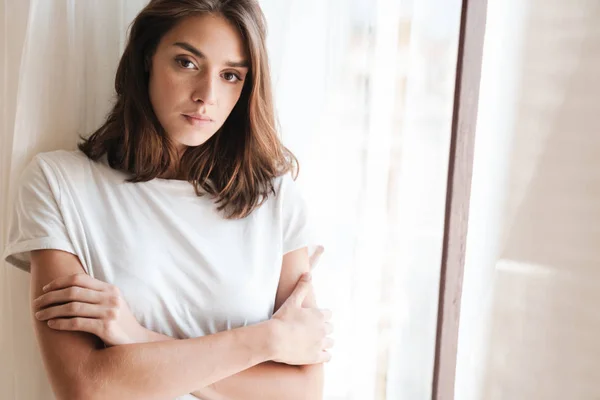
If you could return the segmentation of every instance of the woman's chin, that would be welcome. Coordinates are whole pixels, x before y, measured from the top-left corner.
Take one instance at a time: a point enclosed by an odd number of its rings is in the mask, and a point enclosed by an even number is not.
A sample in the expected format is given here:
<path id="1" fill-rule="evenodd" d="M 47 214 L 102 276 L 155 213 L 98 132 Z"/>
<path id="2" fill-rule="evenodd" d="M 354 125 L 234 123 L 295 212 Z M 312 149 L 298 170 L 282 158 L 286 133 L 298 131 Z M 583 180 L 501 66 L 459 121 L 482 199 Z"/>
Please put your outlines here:
<path id="1" fill-rule="evenodd" d="M 214 132 L 209 132 L 196 131 L 194 132 L 190 132 L 183 135 L 177 136 L 179 137 L 174 138 L 176 143 L 177 143 L 178 147 L 194 147 L 199 146 L 203 144 L 214 135 Z"/>

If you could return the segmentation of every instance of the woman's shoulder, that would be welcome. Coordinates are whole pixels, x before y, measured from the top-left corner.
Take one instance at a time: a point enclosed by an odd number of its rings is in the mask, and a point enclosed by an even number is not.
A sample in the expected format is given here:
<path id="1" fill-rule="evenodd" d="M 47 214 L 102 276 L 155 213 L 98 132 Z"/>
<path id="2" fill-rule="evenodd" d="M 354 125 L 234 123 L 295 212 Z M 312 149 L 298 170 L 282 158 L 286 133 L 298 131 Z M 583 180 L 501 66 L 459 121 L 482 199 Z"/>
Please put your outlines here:
<path id="1" fill-rule="evenodd" d="M 78 150 L 57 150 L 53 151 L 39 153 L 35 155 L 24 173 L 24 176 L 37 176 L 46 180 L 50 186 L 62 186 L 66 184 L 73 185 L 89 181 L 92 176 L 98 176 L 97 172 L 104 169 L 95 162 L 90 159 L 82 152 Z"/>
<path id="2" fill-rule="evenodd" d="M 286 172 L 281 174 L 272 179 L 273 188 L 276 194 L 276 196 L 280 196 L 282 192 L 285 192 L 291 186 L 296 186 L 296 178 L 295 174 L 291 171 Z"/>
<path id="3" fill-rule="evenodd" d="M 46 199 L 50 197 L 60 198 L 60 195 L 66 182 L 70 181 L 84 170 L 85 160 L 85 155 L 72 151 L 59 150 L 39 153 L 32 158 L 17 179 L 16 191 L 16 195 L 28 199 L 29 204 L 35 199 Z"/>
<path id="4" fill-rule="evenodd" d="M 82 153 L 77 151 L 55 150 L 56 151 L 41 152 L 34 155 L 20 175 L 20 181 L 31 179 L 44 179 L 54 181 L 57 176 L 66 176 L 70 175 L 69 171 L 80 171 L 85 166 L 87 157 Z"/>
<path id="5" fill-rule="evenodd" d="M 292 171 L 288 171 L 283 174 L 276 177 L 272 180 L 274 193 L 273 202 L 285 208 L 292 206 L 300 202 L 301 204 L 304 200 L 304 196 L 302 192 L 302 187 L 298 181 L 298 175 Z"/>
<path id="6" fill-rule="evenodd" d="M 90 159 L 86 154 L 79 150 L 57 150 L 53 151 L 40 153 L 35 156 L 33 163 L 42 166 L 40 167 L 50 169 L 53 173 L 66 178 L 87 177 L 91 174 L 96 176 L 113 177 L 123 178 L 124 174 L 119 171 L 114 170 L 107 164 L 105 156 L 97 161 Z"/>
<path id="7" fill-rule="evenodd" d="M 54 150 L 56 151 L 42 152 L 37 154 L 34 158 L 34 163 L 38 164 L 44 164 L 51 168 L 64 170 L 75 169 L 75 170 L 79 169 L 83 166 L 89 165 L 90 161 L 84 153 L 78 150 Z"/>

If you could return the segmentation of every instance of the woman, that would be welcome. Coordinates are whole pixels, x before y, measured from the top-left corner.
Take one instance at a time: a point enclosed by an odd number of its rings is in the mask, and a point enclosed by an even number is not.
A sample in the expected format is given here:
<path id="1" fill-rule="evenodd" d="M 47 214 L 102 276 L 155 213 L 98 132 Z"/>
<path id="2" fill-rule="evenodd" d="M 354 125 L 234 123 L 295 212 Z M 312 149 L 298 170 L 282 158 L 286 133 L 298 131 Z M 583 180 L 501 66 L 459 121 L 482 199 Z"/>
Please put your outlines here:
<path id="1" fill-rule="evenodd" d="M 153 0 L 136 16 L 116 76 L 116 102 L 105 123 L 73 152 L 59 151 L 37 155 L 22 177 L 5 255 L 7 261 L 31 273 L 32 305 L 38 344 L 57 399 L 159 399 L 197 397 L 205 399 L 316 399 L 322 396 L 322 363 L 330 360 L 330 311 L 317 309 L 308 271 L 322 250 L 308 227 L 305 206 L 294 183 L 295 159 L 277 138 L 265 44 L 264 18 L 255 0 Z"/>

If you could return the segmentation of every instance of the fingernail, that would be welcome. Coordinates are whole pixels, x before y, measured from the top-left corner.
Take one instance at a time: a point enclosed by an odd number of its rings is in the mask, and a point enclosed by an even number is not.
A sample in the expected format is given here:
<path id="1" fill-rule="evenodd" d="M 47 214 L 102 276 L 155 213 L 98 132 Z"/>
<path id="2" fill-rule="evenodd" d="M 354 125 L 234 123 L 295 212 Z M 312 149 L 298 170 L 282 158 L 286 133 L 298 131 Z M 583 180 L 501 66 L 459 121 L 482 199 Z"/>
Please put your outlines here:
<path id="1" fill-rule="evenodd" d="M 43 291 L 47 291 L 49 289 L 49 285 L 47 285 L 43 287 Z"/>
<path id="2" fill-rule="evenodd" d="M 55 322 L 54 320 L 50 320 L 47 322 L 48 326 L 52 326 L 56 323 Z"/>
<path id="3" fill-rule="evenodd" d="M 41 314 L 41 312 L 37 312 L 35 315 L 35 317 L 39 319 L 39 318 Z"/>

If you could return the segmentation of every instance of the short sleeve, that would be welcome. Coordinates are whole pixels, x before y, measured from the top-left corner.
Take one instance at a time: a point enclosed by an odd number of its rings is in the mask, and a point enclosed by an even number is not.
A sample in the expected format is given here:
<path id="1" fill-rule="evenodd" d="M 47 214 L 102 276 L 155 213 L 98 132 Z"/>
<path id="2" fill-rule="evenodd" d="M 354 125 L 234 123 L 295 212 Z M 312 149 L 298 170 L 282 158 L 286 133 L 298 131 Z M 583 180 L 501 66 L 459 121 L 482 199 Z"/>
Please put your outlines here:
<path id="1" fill-rule="evenodd" d="M 49 249 L 61 250 L 75 254 L 74 248 L 69 238 L 60 209 L 60 192 L 58 183 L 49 165 L 37 155 L 33 161 L 29 164 L 21 176 L 19 181 L 12 214 L 10 218 L 8 237 L 3 257 L 7 262 L 27 272 L 30 272 L 30 252 L 34 250 Z"/>
<path id="2" fill-rule="evenodd" d="M 311 269 L 315 267 L 320 257 L 324 251 L 324 245 L 311 217 L 306 201 L 300 190 L 299 186 L 293 179 L 290 174 L 286 174 L 282 180 L 281 186 L 283 230 L 283 254 L 299 249 L 303 247 L 307 247 L 309 252 L 309 258 Z"/>

